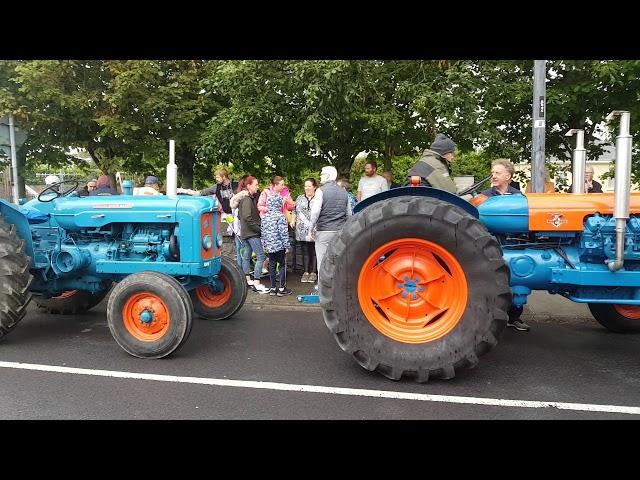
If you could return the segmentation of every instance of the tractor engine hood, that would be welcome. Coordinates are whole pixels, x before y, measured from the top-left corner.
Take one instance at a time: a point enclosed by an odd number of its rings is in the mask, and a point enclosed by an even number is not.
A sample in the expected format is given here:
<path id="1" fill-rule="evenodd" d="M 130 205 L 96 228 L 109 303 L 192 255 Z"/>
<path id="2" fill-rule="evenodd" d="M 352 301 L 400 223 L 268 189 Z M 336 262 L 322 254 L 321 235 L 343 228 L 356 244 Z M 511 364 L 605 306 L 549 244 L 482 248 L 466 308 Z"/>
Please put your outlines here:
<path id="1" fill-rule="evenodd" d="M 155 196 L 138 196 L 118 195 L 120 196 L 73 197 L 57 199 L 51 214 L 59 226 L 69 231 L 76 231 L 88 228 L 99 228 L 110 223 L 176 223 L 178 214 L 184 213 L 194 219 L 198 219 L 203 213 L 213 211 L 217 201 L 209 197 L 177 197 Z"/>
<path id="2" fill-rule="evenodd" d="M 523 195 L 503 195 L 490 197 L 478 206 L 479 215 L 480 220 L 491 233 L 527 233 L 529 230 L 529 209 L 527 197 Z"/>

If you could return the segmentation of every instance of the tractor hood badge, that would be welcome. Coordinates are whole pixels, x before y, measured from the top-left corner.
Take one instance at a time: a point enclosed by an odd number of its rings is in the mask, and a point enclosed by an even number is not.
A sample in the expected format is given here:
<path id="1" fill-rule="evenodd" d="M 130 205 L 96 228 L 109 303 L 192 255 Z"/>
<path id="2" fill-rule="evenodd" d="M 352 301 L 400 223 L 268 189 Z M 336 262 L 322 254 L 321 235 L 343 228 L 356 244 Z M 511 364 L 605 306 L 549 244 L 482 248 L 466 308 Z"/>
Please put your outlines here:
<path id="1" fill-rule="evenodd" d="M 547 220 L 547 222 L 557 228 L 560 228 L 563 224 L 568 223 L 568 220 L 564 219 L 562 214 L 558 213 L 554 213 L 556 214 L 551 214 L 551 218 Z"/>
<path id="2" fill-rule="evenodd" d="M 94 209 L 101 208 L 133 208 L 133 204 L 127 203 L 108 203 L 104 204 L 94 204 L 93 207 Z"/>

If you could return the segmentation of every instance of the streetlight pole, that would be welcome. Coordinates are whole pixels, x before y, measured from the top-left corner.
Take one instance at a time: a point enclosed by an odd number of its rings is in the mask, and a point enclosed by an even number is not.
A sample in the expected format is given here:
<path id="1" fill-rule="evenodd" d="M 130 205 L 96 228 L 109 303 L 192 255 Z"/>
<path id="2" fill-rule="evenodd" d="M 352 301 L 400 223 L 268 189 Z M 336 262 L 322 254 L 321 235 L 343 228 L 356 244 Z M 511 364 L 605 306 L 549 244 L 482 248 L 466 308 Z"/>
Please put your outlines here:
<path id="1" fill-rule="evenodd" d="M 10 146 L 11 159 L 12 173 L 12 186 L 14 199 L 14 203 L 17 205 L 19 200 L 18 171 L 16 149 L 15 129 L 13 117 L 12 115 L 9 115 L 9 124 Z"/>
<path id="2" fill-rule="evenodd" d="M 542 193 L 544 190 L 545 174 L 545 136 L 546 86 L 545 82 L 546 78 L 546 60 L 534 60 L 534 67 L 533 109 L 532 155 L 531 176 L 532 187 L 531 191 L 534 193 Z"/>

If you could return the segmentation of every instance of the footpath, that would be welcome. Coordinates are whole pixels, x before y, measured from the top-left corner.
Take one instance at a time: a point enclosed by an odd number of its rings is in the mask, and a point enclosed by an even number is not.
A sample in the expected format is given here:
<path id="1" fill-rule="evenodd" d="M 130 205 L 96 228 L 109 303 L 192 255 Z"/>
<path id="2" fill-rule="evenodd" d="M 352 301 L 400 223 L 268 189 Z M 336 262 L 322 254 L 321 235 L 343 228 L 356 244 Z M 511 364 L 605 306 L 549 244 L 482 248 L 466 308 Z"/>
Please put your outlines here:
<path id="1" fill-rule="evenodd" d="M 525 307 L 522 317 L 524 321 L 563 323 L 569 323 L 589 321 L 595 322 L 586 304 L 575 303 L 559 295 L 552 295 L 546 292 L 534 292 L 529 296 L 528 303 Z M 302 304 L 297 301 L 297 294 L 310 294 L 314 286 L 310 283 L 301 283 L 301 273 L 296 272 L 287 274 L 287 287 L 293 291 L 292 295 L 281 297 L 276 297 L 249 291 L 244 308 L 260 310 L 321 311 L 319 304 Z M 269 285 L 268 274 L 262 280 L 263 284 Z"/>

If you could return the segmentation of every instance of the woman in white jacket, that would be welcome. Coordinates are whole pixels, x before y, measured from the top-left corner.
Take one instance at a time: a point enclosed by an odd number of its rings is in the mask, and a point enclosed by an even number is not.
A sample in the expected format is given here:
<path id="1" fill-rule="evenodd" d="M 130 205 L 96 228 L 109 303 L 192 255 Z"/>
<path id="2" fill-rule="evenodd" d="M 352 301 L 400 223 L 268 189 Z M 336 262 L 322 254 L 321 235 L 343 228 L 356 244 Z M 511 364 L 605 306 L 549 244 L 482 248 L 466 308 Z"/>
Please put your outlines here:
<path id="1" fill-rule="evenodd" d="M 314 233 L 311 227 L 311 208 L 314 202 L 317 183 L 315 179 L 310 177 L 304 180 L 304 194 L 299 195 L 295 202 L 294 218 L 291 223 L 295 225 L 295 234 L 296 240 L 301 246 L 303 261 L 304 272 L 301 279 L 302 283 L 315 283 L 317 280 L 317 270 L 314 237 Z"/>

